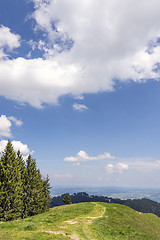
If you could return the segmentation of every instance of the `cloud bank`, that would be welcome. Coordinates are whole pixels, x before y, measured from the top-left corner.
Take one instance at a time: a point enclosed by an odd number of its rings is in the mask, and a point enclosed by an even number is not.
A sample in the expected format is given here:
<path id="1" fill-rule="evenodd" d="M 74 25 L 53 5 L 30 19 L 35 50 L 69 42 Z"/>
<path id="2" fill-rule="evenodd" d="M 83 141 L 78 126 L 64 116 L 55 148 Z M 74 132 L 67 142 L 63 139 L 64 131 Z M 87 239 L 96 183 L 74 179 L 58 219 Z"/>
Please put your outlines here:
<path id="1" fill-rule="evenodd" d="M 56 104 L 59 97 L 65 94 L 71 94 L 74 96 L 80 96 L 86 93 L 95 93 L 103 91 L 112 91 L 114 88 L 115 80 L 124 81 L 132 80 L 136 82 L 143 82 L 151 78 L 159 81 L 160 76 L 158 67 L 160 52 L 159 40 L 160 34 L 160 26 L 159 28 L 160 16 L 159 12 L 160 6 L 160 2 L 157 0 L 140 1 L 136 0 L 101 0 L 84 0 L 80 1 L 76 0 L 31 0 L 34 2 L 35 10 L 32 15 L 36 22 L 35 31 L 41 30 L 46 36 L 45 40 L 40 38 L 38 43 L 32 42 L 31 53 L 36 48 L 42 51 L 42 57 L 28 59 L 21 57 L 14 59 L 3 58 L 11 51 L 20 46 L 20 36 L 15 34 L 8 28 L 4 26 L 0 26 L 0 83 L 1 87 L 0 91 L 0 95 L 19 102 L 26 102 L 33 106 L 38 108 L 42 107 L 43 103 Z M 7 47 L 7 54 L 5 50 Z"/>

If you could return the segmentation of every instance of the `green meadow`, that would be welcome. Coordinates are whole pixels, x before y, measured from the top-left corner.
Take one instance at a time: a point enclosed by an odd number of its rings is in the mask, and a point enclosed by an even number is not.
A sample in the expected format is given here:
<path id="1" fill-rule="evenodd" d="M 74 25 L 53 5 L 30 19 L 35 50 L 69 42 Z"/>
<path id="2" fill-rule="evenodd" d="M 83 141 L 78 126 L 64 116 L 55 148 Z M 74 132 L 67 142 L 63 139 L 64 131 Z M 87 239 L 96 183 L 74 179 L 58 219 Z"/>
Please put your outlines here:
<path id="1" fill-rule="evenodd" d="M 160 239 L 160 218 L 152 214 L 141 213 L 133 210 L 128 207 L 119 204 L 99 203 L 79 203 L 52 208 L 48 212 L 21 220 L 17 220 L 10 222 L 0 222 L 0 240 L 57 240 L 65 240 L 69 239 L 80 240 L 86 239 L 91 240 L 133 240 L 131 239 L 140 240 L 156 240 Z"/>

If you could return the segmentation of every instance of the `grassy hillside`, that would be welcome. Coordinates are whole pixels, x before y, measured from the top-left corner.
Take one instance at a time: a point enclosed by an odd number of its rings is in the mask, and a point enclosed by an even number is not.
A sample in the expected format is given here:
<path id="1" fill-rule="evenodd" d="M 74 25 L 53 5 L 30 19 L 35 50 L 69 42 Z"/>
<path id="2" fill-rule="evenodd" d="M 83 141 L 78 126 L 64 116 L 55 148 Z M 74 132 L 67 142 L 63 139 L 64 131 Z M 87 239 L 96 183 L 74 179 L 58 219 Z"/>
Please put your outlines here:
<path id="1" fill-rule="evenodd" d="M 0 240 L 49 240 L 54 239 L 65 240 L 69 239 L 80 240 L 86 239 L 91 240 L 133 240 L 131 239 L 140 240 L 156 240 L 160 239 L 160 218 L 152 214 L 140 213 L 133 210 L 128 207 L 122 205 L 105 203 L 80 203 L 64 206 L 56 207 L 49 210 L 49 212 L 37 215 L 23 220 L 19 220 L 12 222 L 0 222 Z"/>

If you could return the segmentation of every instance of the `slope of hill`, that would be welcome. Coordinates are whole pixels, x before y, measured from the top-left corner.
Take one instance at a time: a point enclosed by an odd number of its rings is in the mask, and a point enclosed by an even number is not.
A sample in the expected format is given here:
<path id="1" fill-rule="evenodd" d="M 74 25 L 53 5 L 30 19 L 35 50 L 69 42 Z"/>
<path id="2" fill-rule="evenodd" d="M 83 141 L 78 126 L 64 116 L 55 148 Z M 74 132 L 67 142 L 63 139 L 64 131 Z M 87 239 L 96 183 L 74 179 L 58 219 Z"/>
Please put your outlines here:
<path id="1" fill-rule="evenodd" d="M 54 239 L 65 240 L 69 239 L 80 240 L 132 240 L 156 240 L 160 239 L 160 218 L 152 214 L 149 214 L 137 212 L 126 206 L 117 204 L 103 203 L 95 203 L 83 203 L 67 205 L 53 208 L 46 213 L 41 214 L 22 220 L 18 220 L 11 222 L 0 222 L 0 240 L 50 240 Z"/>

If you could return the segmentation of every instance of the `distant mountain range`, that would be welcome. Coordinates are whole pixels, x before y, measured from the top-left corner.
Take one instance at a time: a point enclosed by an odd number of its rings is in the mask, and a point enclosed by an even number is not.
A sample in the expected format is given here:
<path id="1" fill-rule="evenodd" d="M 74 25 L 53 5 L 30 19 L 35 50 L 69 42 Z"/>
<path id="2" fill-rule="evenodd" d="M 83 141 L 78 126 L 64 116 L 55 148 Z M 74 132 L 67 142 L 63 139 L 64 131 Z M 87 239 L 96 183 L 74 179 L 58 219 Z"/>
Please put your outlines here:
<path id="1" fill-rule="evenodd" d="M 59 186 L 55 186 L 51 189 L 51 193 L 52 197 L 58 196 L 68 192 L 70 194 L 76 193 L 79 192 L 85 192 L 89 194 L 89 195 L 104 196 L 105 196 L 113 198 L 119 198 L 124 200 L 131 199 L 136 199 L 147 198 L 152 200 L 156 202 L 160 202 L 160 188 L 136 188 L 116 187 L 111 187 L 113 186 L 107 187 L 95 187 L 85 186 L 77 187 Z"/>

